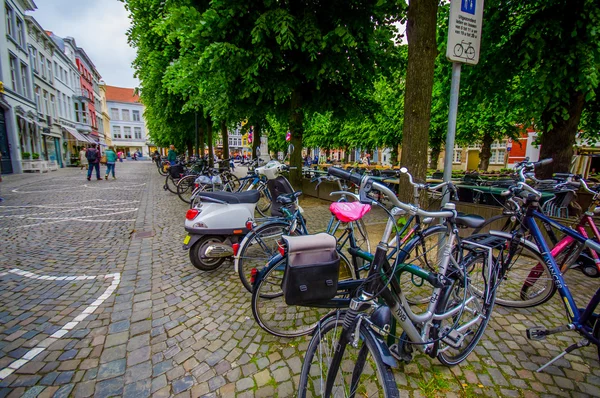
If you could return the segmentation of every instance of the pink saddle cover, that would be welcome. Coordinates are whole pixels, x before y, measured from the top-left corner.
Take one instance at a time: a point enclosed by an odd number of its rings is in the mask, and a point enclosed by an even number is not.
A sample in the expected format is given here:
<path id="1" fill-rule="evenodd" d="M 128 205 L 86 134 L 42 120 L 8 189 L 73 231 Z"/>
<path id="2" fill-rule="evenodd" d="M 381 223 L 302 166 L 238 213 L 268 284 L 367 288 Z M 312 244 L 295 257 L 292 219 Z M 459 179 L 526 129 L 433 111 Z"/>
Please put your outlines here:
<path id="1" fill-rule="evenodd" d="M 363 204 L 359 202 L 335 202 L 330 205 L 330 211 L 334 214 L 336 218 L 342 222 L 350 222 L 355 221 L 360 219 L 371 210 L 371 205 L 367 204 Z"/>

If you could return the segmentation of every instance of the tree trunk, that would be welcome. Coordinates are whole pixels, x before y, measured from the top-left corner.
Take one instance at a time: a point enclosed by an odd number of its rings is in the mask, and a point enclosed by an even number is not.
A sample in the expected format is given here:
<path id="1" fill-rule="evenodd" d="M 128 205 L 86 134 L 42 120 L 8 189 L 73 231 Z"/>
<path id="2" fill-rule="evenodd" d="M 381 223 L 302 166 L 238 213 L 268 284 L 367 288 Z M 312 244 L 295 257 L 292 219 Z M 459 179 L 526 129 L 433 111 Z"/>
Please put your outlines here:
<path id="1" fill-rule="evenodd" d="M 193 143 L 190 141 L 188 141 L 187 144 L 187 156 L 192 156 L 193 154 Z"/>
<path id="2" fill-rule="evenodd" d="M 407 167 L 417 181 L 425 181 L 427 169 L 428 139 L 434 75 L 434 65 L 437 53 L 436 37 L 438 0 L 410 0 L 408 11 L 407 31 L 408 47 L 408 62 L 406 78 L 406 86 L 404 106 L 404 118 L 401 165 Z M 412 189 L 403 189 L 400 193 L 400 200 L 412 202 Z"/>
<path id="3" fill-rule="evenodd" d="M 291 103 L 290 128 L 291 136 L 291 143 L 295 147 L 294 151 L 290 157 L 290 166 L 297 168 L 290 171 L 290 181 L 293 187 L 299 191 L 302 187 L 302 152 L 303 130 L 303 121 L 302 98 L 297 88 L 292 94 Z"/>
<path id="4" fill-rule="evenodd" d="M 199 121 L 198 136 L 199 156 L 201 158 L 203 158 L 205 154 L 205 131 L 203 126 L 202 125 L 201 121 Z"/>
<path id="5" fill-rule="evenodd" d="M 208 149 L 209 163 L 210 167 L 214 167 L 214 162 L 213 141 L 213 129 L 212 120 L 210 116 L 207 119 L 207 139 Z"/>
<path id="6" fill-rule="evenodd" d="M 573 154 L 573 148 L 576 142 L 576 137 L 585 101 L 585 97 L 583 93 L 579 92 L 570 93 L 570 102 L 567 109 L 569 117 L 565 120 L 561 116 L 554 116 L 555 108 L 551 110 L 547 109 L 542 114 L 543 131 L 541 138 L 540 160 L 547 158 L 553 158 L 553 162 L 549 165 L 543 167 L 535 171 L 539 178 L 551 178 L 554 173 L 569 173 Z M 550 130 L 547 129 L 553 116 L 556 121 Z"/>
<path id="7" fill-rule="evenodd" d="M 480 154 L 480 162 L 478 168 L 483 171 L 487 171 L 489 166 L 489 161 L 491 157 L 491 146 L 494 140 L 489 132 L 485 132 L 483 138 L 482 142 L 482 146 Z"/>
<path id="8" fill-rule="evenodd" d="M 223 159 L 228 159 L 231 155 L 229 149 L 228 137 L 228 133 L 227 126 L 225 121 L 221 121 L 221 135 L 223 143 L 222 147 L 223 151 L 223 156 L 222 154 Z"/>
<path id="9" fill-rule="evenodd" d="M 437 170 L 438 169 L 438 165 L 439 157 L 441 150 L 441 144 L 439 143 L 435 143 L 431 148 L 431 157 L 429 165 L 429 169 Z"/>
<path id="10" fill-rule="evenodd" d="M 259 146 L 260 148 L 261 140 L 261 133 L 262 135 L 261 127 L 262 127 L 260 122 L 259 122 L 254 125 L 253 139 L 252 144 L 252 157 L 256 157 L 256 150 Z M 268 155 L 266 154 L 260 154 L 263 155 Z"/>

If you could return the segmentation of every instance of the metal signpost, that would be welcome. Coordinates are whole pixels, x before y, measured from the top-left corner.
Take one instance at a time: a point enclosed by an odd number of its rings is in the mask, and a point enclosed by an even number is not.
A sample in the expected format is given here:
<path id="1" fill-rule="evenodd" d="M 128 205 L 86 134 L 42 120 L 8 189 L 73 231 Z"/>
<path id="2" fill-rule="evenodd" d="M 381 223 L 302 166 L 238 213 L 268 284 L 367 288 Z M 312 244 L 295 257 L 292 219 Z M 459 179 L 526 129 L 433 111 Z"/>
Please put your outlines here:
<path id="1" fill-rule="evenodd" d="M 445 150 L 443 181 L 451 181 L 452 169 L 459 91 L 461 67 L 462 63 L 474 65 L 478 63 L 479 59 L 483 11 L 484 0 L 451 0 L 446 57 L 452 63 L 452 76 L 449 108 L 448 127 Z M 448 190 L 442 200 L 442 204 L 447 203 L 451 197 Z"/>

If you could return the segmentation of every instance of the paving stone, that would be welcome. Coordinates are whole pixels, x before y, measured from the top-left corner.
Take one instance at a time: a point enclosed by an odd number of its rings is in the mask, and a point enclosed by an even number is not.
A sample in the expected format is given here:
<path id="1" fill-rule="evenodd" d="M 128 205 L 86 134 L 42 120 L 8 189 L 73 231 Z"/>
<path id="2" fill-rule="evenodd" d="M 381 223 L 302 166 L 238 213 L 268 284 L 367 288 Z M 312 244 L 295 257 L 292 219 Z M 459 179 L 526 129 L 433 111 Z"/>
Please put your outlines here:
<path id="1" fill-rule="evenodd" d="M 151 382 L 149 378 L 145 378 L 147 379 L 142 380 L 126 385 L 123 391 L 123 398 L 143 398 L 151 396 Z"/>
<path id="2" fill-rule="evenodd" d="M 124 359 L 119 360 L 113 361 L 105 364 L 101 364 L 98 371 L 98 380 L 103 380 L 112 378 L 118 376 L 125 374 L 126 360 Z"/>
<path id="3" fill-rule="evenodd" d="M 95 389 L 96 382 L 95 380 L 91 380 L 91 381 L 82 382 L 77 384 L 74 391 L 75 396 L 80 397 L 89 397 L 93 396 Z"/>
<path id="4" fill-rule="evenodd" d="M 96 385 L 94 397 L 97 398 L 101 398 L 114 396 L 118 396 L 122 395 L 124 386 L 124 382 L 123 377 L 117 377 L 106 380 L 100 381 Z"/>
<path id="5" fill-rule="evenodd" d="M 173 393 L 177 394 L 181 392 L 185 391 L 191 388 L 195 382 L 192 376 L 185 376 L 185 377 L 175 380 L 172 383 L 172 387 Z"/>

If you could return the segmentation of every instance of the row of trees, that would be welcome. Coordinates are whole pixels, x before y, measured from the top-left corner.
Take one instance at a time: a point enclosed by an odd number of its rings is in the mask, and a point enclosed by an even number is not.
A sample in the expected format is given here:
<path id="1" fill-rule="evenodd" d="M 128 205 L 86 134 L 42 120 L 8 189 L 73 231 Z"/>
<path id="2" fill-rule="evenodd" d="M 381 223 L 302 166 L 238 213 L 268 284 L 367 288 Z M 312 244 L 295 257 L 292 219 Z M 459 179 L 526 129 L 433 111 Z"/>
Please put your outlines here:
<path id="1" fill-rule="evenodd" d="M 138 50 L 134 66 L 141 83 L 140 91 L 151 137 L 159 145 L 191 146 L 195 141 L 213 143 L 215 127 L 227 143 L 227 130 L 245 120 L 254 127 L 255 144 L 262 133 L 269 136 L 270 150 L 283 149 L 287 130 L 291 131 L 293 145 L 300 147 L 345 148 L 403 147 L 402 163 L 423 179 L 425 173 L 428 146 L 436 160 L 445 140 L 449 97 L 450 63 L 444 58 L 449 5 L 433 0 L 411 0 L 408 5 L 398 0 L 277 1 L 271 0 L 124 0 L 133 20 L 128 39 Z M 600 125 L 600 103 L 597 98 L 600 58 L 600 6 L 593 0 L 537 0 L 522 3 L 486 0 L 480 65 L 463 68 L 457 132 L 459 142 L 483 142 L 482 167 L 487 168 L 492 140 L 517 134 L 519 127 L 534 126 L 541 134 L 542 156 L 552 156 L 557 160 L 545 173 L 569 168 L 575 136 L 580 128 L 593 140 Z M 408 45 L 402 44 L 403 35 L 398 29 L 399 23 L 406 22 Z M 301 151 L 293 153 L 291 163 L 300 165 Z M 299 169 L 291 182 L 299 178 Z"/>

